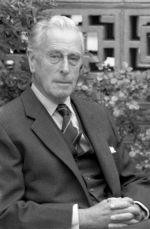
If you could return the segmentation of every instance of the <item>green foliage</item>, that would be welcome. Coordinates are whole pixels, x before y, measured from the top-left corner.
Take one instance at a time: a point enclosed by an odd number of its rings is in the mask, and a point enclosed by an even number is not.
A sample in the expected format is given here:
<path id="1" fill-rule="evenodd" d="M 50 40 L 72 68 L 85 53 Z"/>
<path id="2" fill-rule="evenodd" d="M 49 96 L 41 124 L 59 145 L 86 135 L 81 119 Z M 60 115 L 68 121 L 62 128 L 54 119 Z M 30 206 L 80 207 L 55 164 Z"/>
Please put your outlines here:
<path id="1" fill-rule="evenodd" d="M 98 63 L 99 72 L 98 72 L 96 77 L 92 80 L 89 80 L 90 74 L 87 69 L 83 69 L 83 71 L 77 86 L 76 94 L 78 97 L 97 102 L 98 103 L 102 103 L 106 105 L 114 117 L 118 130 L 120 136 L 126 139 L 127 145 L 129 149 L 131 158 L 136 162 L 136 167 L 145 171 L 150 170 L 150 102 L 150 72 L 149 70 L 141 72 L 139 71 L 132 71 L 132 68 L 128 67 L 128 63 L 122 63 L 122 70 L 112 69 L 103 66 Z"/>
<path id="2" fill-rule="evenodd" d="M 0 0 L 0 106 L 1 106 L 19 95 L 31 81 L 31 74 L 29 68 L 28 61 L 26 55 L 22 55 L 23 57 L 21 61 L 17 67 L 18 62 L 17 58 L 12 65 L 8 63 L 11 58 L 10 53 L 13 53 L 25 54 L 27 46 L 28 40 L 28 35 L 34 23 L 41 19 L 46 17 L 48 18 L 53 15 L 53 9 L 56 5 L 54 0 L 10 0 L 4 4 L 2 0 Z M 15 55 L 11 55 L 14 57 Z"/>
<path id="3" fill-rule="evenodd" d="M 52 12 L 54 5 L 55 7 L 55 1 L 51 0 L 10 0 L 4 4 L 1 0 L 0 5 L 0 59 L 2 59 L 3 55 L 10 52 L 10 49 L 15 52 L 19 53 L 21 52 L 25 52 L 27 44 L 27 36 L 30 30 L 34 23 L 44 17 L 48 17 L 52 15 L 53 10 Z"/>
<path id="4" fill-rule="evenodd" d="M 8 69 L 1 65 L 0 76 L 0 106 L 1 106 L 5 104 L 15 98 L 19 96 L 23 91 L 31 82 L 31 74 L 27 67 L 25 71 L 19 70 L 15 71 L 12 69 Z M 26 66 L 25 64 L 24 66 Z"/>

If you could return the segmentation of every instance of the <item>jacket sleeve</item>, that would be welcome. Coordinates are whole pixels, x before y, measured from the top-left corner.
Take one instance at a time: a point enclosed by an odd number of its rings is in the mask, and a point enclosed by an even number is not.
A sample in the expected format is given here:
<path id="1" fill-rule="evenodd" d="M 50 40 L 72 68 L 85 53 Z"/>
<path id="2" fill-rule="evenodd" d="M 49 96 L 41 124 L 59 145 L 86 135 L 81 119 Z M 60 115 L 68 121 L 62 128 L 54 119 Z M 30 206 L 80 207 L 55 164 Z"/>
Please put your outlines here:
<path id="1" fill-rule="evenodd" d="M 3 229 L 22 229 L 40 229 L 59 228 L 66 229 L 71 227 L 72 213 L 72 204 L 67 204 L 45 203 L 37 203 L 33 201 L 27 201 L 25 197 L 25 192 L 26 188 L 23 173 L 23 158 L 17 147 L 12 142 L 10 138 L 4 129 L 0 125 L 0 228 Z"/>

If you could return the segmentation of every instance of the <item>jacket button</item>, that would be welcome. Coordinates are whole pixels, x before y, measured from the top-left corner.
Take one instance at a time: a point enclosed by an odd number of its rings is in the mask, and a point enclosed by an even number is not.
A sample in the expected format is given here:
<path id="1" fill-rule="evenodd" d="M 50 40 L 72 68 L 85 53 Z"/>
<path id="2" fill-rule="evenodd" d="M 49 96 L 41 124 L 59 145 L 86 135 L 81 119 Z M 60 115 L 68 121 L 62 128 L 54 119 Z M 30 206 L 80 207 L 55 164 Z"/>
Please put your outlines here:
<path id="1" fill-rule="evenodd" d="M 90 181 L 90 177 L 86 177 L 86 180 L 89 181 Z"/>
<path id="2" fill-rule="evenodd" d="M 94 188 L 93 190 L 92 188 L 88 191 L 93 192 L 94 192 Z"/>

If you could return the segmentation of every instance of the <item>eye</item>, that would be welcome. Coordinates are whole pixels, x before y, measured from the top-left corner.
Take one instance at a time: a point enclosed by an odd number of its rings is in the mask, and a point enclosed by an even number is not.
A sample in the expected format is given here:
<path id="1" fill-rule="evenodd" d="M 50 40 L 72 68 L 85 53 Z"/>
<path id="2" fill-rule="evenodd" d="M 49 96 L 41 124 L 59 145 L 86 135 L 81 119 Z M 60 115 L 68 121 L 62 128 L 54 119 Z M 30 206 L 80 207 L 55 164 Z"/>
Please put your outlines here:
<path id="1" fill-rule="evenodd" d="M 53 59 L 57 58 L 56 59 L 61 57 L 61 55 L 59 54 L 50 54 L 50 58 L 55 58 Z"/>
<path id="2" fill-rule="evenodd" d="M 49 53 L 48 57 L 51 63 L 58 63 L 62 57 L 60 53 Z"/>
<path id="3" fill-rule="evenodd" d="M 79 62 L 80 58 L 80 57 L 81 56 L 77 55 L 72 54 L 74 55 L 69 55 L 68 59 L 69 59 L 70 64 L 75 65 Z"/>

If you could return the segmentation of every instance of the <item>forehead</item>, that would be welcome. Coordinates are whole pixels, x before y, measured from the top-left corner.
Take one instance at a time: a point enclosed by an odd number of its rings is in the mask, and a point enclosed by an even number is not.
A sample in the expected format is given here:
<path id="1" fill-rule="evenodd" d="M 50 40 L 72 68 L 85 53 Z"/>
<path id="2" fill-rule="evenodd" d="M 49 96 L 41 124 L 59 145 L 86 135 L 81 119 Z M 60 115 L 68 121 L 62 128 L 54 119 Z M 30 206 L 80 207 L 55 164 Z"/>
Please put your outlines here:
<path id="1" fill-rule="evenodd" d="M 45 37 L 45 42 L 44 47 L 45 45 L 46 50 L 58 50 L 66 52 L 79 52 L 81 55 L 82 51 L 81 42 L 80 37 L 77 31 L 67 29 L 63 30 L 54 28 L 47 32 L 47 33 Z"/>

